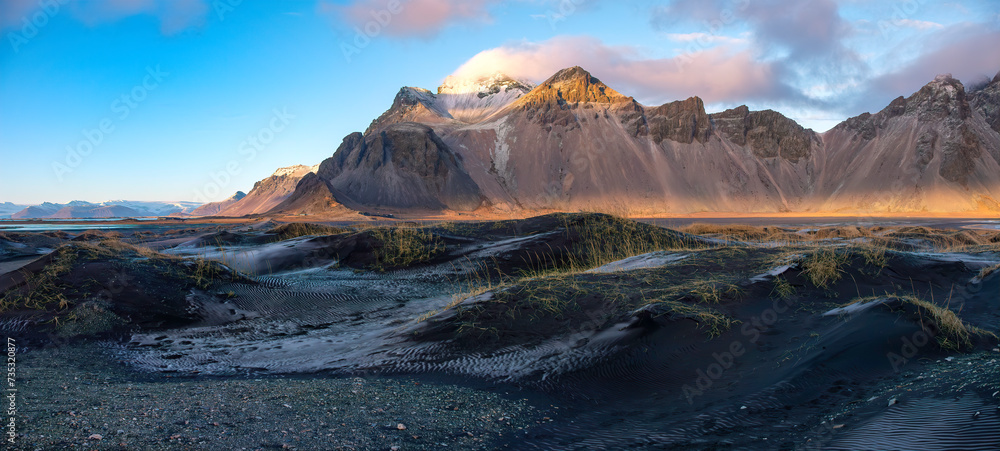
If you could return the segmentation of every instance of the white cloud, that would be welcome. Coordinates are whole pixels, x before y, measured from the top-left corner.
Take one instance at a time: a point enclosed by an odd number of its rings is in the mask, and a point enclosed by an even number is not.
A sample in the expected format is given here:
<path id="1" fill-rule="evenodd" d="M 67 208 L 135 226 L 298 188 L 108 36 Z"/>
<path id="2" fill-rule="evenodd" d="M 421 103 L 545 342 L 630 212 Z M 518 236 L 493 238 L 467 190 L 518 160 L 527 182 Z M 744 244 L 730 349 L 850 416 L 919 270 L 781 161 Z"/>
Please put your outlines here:
<path id="1" fill-rule="evenodd" d="M 900 19 L 902 20 L 895 21 L 894 25 L 901 27 L 905 27 L 912 28 L 919 30 L 943 29 L 945 27 L 943 25 L 935 22 L 919 20 L 909 19 Z"/>
<path id="2" fill-rule="evenodd" d="M 323 1 L 319 5 L 319 12 L 324 13 L 332 13 L 351 26 L 362 28 L 372 21 L 380 23 L 382 32 L 388 36 L 399 37 L 428 37 L 436 35 L 447 26 L 461 22 L 472 22 L 487 23 L 492 22 L 493 17 L 488 9 L 500 0 L 405 0 L 397 1 L 395 11 L 390 11 L 387 0 L 353 0 L 345 5 L 335 4 Z"/>
<path id="3" fill-rule="evenodd" d="M 69 0 L 46 2 L 35 0 L 4 0 L 4 5 L 0 9 L 0 29 L 20 28 L 25 18 L 30 20 L 37 15 L 44 15 L 51 20 L 51 16 L 68 11 L 70 16 L 89 26 L 112 22 L 136 15 L 151 15 L 159 18 L 161 31 L 165 34 L 172 34 L 203 23 L 209 11 L 208 0 Z"/>
<path id="4" fill-rule="evenodd" d="M 751 53 L 723 46 L 670 58 L 643 58 L 637 48 L 626 46 L 610 46 L 595 38 L 582 36 L 554 38 L 543 42 L 520 42 L 484 51 L 474 56 L 456 70 L 454 75 L 460 77 L 476 77 L 500 71 L 512 77 L 541 82 L 562 69 L 578 65 L 590 71 L 612 87 L 628 95 L 634 95 L 644 103 L 661 103 L 697 95 L 709 102 L 743 102 L 754 99 L 774 100 L 795 98 L 799 95 L 783 84 L 771 63 L 757 61 Z"/>
<path id="5" fill-rule="evenodd" d="M 733 45 L 742 44 L 746 44 L 749 40 L 742 38 L 738 38 L 721 35 L 715 35 L 708 33 L 697 32 L 684 34 L 674 33 L 666 33 L 665 36 L 669 39 L 677 42 L 681 42 L 685 43 L 694 42 L 702 44 L 729 44 Z"/>

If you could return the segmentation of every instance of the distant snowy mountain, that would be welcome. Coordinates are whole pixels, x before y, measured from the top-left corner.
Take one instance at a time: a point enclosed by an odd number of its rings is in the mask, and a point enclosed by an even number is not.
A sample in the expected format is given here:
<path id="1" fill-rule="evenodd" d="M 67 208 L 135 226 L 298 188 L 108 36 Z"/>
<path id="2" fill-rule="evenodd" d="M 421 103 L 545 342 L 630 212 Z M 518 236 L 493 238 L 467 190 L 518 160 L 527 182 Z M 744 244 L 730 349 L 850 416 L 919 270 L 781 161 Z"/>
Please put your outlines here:
<path id="1" fill-rule="evenodd" d="M 65 204 L 60 204 L 47 202 L 39 205 L 23 206 L 8 216 L 13 219 L 64 219 L 87 218 L 130 217 L 154 217 L 167 216 L 173 214 L 187 214 L 199 207 L 202 203 L 186 201 L 172 202 L 115 200 L 96 203 L 79 200 L 75 200 Z M 0 217 L 5 217 L 1 209 Z M 2 205 L 15 205 L 7 203 Z"/>
<path id="2" fill-rule="evenodd" d="M 4 202 L 0 204 L 0 219 L 4 219 L 9 218 L 15 213 L 22 210 L 28 206 L 25 205 L 14 204 L 10 202 Z"/>

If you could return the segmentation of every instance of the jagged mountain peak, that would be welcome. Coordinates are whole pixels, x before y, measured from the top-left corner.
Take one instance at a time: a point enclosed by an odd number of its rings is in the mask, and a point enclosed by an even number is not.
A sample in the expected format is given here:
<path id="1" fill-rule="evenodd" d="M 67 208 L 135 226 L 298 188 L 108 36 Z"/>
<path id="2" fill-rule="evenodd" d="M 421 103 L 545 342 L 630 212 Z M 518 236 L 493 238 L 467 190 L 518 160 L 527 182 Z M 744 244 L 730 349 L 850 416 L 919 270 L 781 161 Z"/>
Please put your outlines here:
<path id="1" fill-rule="evenodd" d="M 395 97 L 393 107 L 415 105 L 419 103 L 433 103 L 435 99 L 434 93 L 426 89 L 417 87 L 402 87 Z"/>
<path id="2" fill-rule="evenodd" d="M 922 120 L 938 120 L 956 113 L 959 119 L 964 119 L 971 115 L 964 85 L 949 74 L 937 75 L 937 77 L 918 91 L 906 99 L 906 113 L 916 113 L 920 115 Z M 893 102 L 889 108 L 893 107 L 898 102 Z"/>
<path id="3" fill-rule="evenodd" d="M 302 177 L 307 173 L 311 171 L 311 167 L 303 165 L 296 165 L 294 166 L 284 167 L 276 170 L 272 177 L 285 177 L 289 176 L 294 177 Z"/>
<path id="4" fill-rule="evenodd" d="M 546 103 L 555 102 L 561 105 L 565 104 L 586 103 L 604 103 L 608 104 L 631 100 L 631 97 L 624 96 L 606 85 L 602 81 L 579 66 L 576 66 L 561 70 L 536 88 L 521 100 L 527 106 L 535 106 Z"/>
<path id="5" fill-rule="evenodd" d="M 600 81 L 594 77 L 591 73 L 579 66 L 575 66 L 557 71 L 546 83 L 554 83 L 577 80 L 586 80 L 588 81 L 593 80 L 594 83 L 600 83 Z"/>

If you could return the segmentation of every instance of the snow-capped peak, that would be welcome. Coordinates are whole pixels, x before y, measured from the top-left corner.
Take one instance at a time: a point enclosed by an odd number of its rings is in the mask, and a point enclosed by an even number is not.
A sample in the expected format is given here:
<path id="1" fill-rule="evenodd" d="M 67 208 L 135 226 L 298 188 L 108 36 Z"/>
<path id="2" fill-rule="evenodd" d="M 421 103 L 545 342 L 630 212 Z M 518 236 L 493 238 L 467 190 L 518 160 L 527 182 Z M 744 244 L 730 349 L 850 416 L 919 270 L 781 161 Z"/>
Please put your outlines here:
<path id="1" fill-rule="evenodd" d="M 533 87 L 532 83 L 516 80 L 501 73 L 496 73 L 491 75 L 477 78 L 460 78 L 452 76 L 447 77 L 439 88 L 435 103 L 446 110 L 455 119 L 469 123 L 474 123 L 485 119 L 502 109 L 530 91 Z"/>
<path id="2" fill-rule="evenodd" d="M 522 91 L 522 93 L 530 91 L 533 86 L 530 82 L 517 80 L 499 72 L 497 72 L 491 75 L 474 78 L 461 78 L 454 76 L 448 76 L 438 88 L 438 94 L 479 94 L 483 97 L 494 94 L 505 92 L 512 89 Z"/>

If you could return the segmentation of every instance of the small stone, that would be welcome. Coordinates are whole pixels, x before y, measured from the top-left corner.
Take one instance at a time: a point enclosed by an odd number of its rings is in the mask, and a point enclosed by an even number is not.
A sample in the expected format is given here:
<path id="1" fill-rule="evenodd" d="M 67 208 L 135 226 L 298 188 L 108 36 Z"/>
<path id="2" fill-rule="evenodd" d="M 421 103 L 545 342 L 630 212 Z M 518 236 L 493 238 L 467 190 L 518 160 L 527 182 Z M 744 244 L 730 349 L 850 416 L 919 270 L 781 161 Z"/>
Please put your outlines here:
<path id="1" fill-rule="evenodd" d="M 744 405 L 745 406 L 741 406 L 740 410 L 746 410 L 748 407 Z"/>
<path id="2" fill-rule="evenodd" d="M 833 429 L 839 429 L 844 427 L 846 425 L 842 424 L 837 424 L 832 426 Z"/>
<path id="3" fill-rule="evenodd" d="M 888 406 L 891 406 L 897 403 L 898 402 L 896 398 L 893 398 L 889 401 Z"/>
<path id="4" fill-rule="evenodd" d="M 948 356 L 950 357 L 945 358 L 946 361 L 950 362 L 954 360 L 954 357 Z"/>
<path id="5" fill-rule="evenodd" d="M 405 430 L 408 428 L 402 423 L 400 423 L 396 425 L 397 430 Z"/>
<path id="6" fill-rule="evenodd" d="M 102 440 L 103 438 L 103 436 L 99 434 L 91 434 L 88 438 L 88 440 Z"/>

